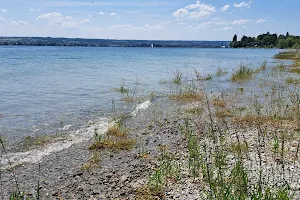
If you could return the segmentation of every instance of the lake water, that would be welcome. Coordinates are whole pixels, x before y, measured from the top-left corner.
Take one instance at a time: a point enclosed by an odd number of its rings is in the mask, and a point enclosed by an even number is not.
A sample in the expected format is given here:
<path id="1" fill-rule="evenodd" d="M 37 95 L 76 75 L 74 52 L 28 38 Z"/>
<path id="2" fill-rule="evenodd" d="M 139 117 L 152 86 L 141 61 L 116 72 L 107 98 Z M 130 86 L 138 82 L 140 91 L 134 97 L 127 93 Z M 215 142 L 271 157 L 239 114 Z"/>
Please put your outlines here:
<path id="1" fill-rule="evenodd" d="M 158 92 L 167 92 L 171 89 L 169 84 L 159 84 L 163 80 L 171 80 L 175 71 L 180 70 L 187 79 L 193 76 L 194 68 L 204 74 L 215 74 L 218 68 L 227 68 L 230 73 L 241 63 L 252 63 L 252 66 L 257 67 L 264 61 L 272 62 L 272 57 L 280 50 L 260 49 L 190 49 L 168 48 L 100 48 L 70 47 L 36 47 L 14 46 L 0 46 L 0 115 L 0 134 L 10 141 L 19 141 L 30 135 L 39 135 L 56 133 L 61 125 L 69 125 L 76 128 L 84 125 L 90 120 L 105 116 L 112 111 L 112 99 L 116 101 L 116 107 L 126 110 L 134 109 L 134 105 L 130 105 L 119 101 L 123 96 L 112 89 L 122 86 L 133 89 L 137 86 L 136 93 L 144 97 L 152 91 Z M 230 89 L 233 85 L 228 81 L 230 74 L 226 76 L 214 78 L 208 85 L 209 88 Z"/>

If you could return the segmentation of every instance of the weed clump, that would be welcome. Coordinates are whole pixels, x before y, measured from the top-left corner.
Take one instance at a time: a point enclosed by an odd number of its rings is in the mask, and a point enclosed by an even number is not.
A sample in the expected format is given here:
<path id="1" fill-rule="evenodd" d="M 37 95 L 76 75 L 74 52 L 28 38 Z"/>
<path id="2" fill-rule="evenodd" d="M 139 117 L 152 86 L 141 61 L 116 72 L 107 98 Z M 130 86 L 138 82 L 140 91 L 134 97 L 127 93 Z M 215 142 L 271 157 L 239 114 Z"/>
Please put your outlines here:
<path id="1" fill-rule="evenodd" d="M 290 71 L 291 73 L 295 73 L 299 75 L 300 75 L 300 68 L 293 67 Z"/>
<path id="2" fill-rule="evenodd" d="M 281 52 L 275 55 L 274 58 L 277 59 L 293 60 L 295 60 L 299 59 L 299 52 L 295 51 L 284 51 L 286 52 Z"/>
<path id="3" fill-rule="evenodd" d="M 89 148 L 89 150 L 98 150 L 102 149 L 117 150 L 131 150 L 134 146 L 136 144 L 136 140 L 128 138 L 129 129 L 125 126 L 125 121 L 127 116 L 121 116 L 121 117 L 113 126 L 109 128 L 105 134 L 103 135 L 98 134 L 98 130 L 96 129 L 95 128 L 94 137 L 94 142 Z"/>
<path id="4" fill-rule="evenodd" d="M 222 76 L 227 74 L 229 72 L 225 69 L 223 69 L 219 67 L 217 70 L 216 75 L 218 76 Z"/>
<path id="5" fill-rule="evenodd" d="M 286 79 L 285 78 L 285 82 L 288 84 L 292 84 L 296 85 L 300 84 L 300 79 L 292 78 L 291 77 Z"/>
<path id="6" fill-rule="evenodd" d="M 231 77 L 231 81 L 234 82 L 242 82 L 246 81 L 250 79 L 254 73 L 254 71 L 246 66 L 245 65 L 241 65 L 238 69 Z"/>
<path id="7" fill-rule="evenodd" d="M 182 82 L 183 75 L 182 72 L 181 73 L 178 69 L 175 73 L 174 71 L 174 77 L 172 82 L 175 84 L 181 84 Z"/>
<path id="8" fill-rule="evenodd" d="M 120 150 L 131 150 L 134 146 L 136 144 L 136 140 L 132 139 L 124 138 L 118 140 L 114 140 L 110 138 L 104 138 L 101 140 L 96 142 L 89 147 L 90 150 L 103 149 Z"/>

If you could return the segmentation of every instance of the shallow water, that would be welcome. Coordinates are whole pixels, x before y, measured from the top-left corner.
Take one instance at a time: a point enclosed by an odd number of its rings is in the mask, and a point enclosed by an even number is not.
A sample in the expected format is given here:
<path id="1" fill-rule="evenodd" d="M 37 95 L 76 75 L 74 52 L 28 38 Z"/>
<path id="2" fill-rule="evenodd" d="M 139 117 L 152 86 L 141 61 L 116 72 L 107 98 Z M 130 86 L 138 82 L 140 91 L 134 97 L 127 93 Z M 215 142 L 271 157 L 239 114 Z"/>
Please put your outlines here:
<path id="1" fill-rule="evenodd" d="M 254 67 L 258 67 L 265 60 L 270 63 L 273 61 L 272 56 L 280 50 L 260 49 L 196 49 L 162 48 L 96 48 L 74 47 L 50 47 L 0 46 L 0 114 L 4 115 L 0 120 L 0 134 L 10 141 L 20 141 L 27 136 L 49 134 L 58 132 L 62 126 L 70 125 L 74 129 L 85 125 L 88 121 L 106 116 L 112 111 L 112 99 L 117 101 L 116 105 L 119 109 L 130 110 L 135 114 L 137 107 L 121 102 L 122 95 L 112 89 L 122 86 L 134 90 L 137 86 L 136 95 L 145 96 L 152 91 L 165 93 L 171 90 L 170 84 L 158 84 L 162 80 L 170 80 L 176 70 L 180 70 L 186 79 L 192 78 L 195 69 L 204 74 L 215 74 L 219 67 L 228 69 L 230 73 L 225 76 L 215 78 L 206 85 L 211 89 L 215 88 L 229 90 L 234 87 L 228 80 L 232 71 L 241 63 L 247 63 Z"/>

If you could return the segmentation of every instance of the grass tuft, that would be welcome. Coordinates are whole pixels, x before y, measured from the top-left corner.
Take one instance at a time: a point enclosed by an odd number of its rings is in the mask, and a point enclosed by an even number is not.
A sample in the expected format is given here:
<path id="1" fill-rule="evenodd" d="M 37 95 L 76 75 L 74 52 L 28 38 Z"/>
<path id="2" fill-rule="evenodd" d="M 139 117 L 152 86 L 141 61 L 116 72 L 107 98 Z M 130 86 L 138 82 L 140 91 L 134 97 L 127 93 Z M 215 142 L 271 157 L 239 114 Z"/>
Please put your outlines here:
<path id="1" fill-rule="evenodd" d="M 244 65 L 240 65 L 240 66 L 236 72 L 231 76 L 231 81 L 234 82 L 243 82 L 248 80 L 253 77 L 252 76 L 254 72 L 253 70 Z"/>
<path id="2" fill-rule="evenodd" d="M 295 73 L 299 75 L 300 75 L 300 68 L 293 67 L 290 71 L 291 73 Z"/>
<path id="3" fill-rule="evenodd" d="M 291 77 L 286 79 L 285 78 L 285 82 L 288 84 L 292 84 L 296 85 L 300 84 L 300 79 L 292 78 Z"/>
<path id="4" fill-rule="evenodd" d="M 218 76 L 222 76 L 227 74 L 229 72 L 225 69 L 223 69 L 219 67 L 217 70 L 216 75 Z"/>

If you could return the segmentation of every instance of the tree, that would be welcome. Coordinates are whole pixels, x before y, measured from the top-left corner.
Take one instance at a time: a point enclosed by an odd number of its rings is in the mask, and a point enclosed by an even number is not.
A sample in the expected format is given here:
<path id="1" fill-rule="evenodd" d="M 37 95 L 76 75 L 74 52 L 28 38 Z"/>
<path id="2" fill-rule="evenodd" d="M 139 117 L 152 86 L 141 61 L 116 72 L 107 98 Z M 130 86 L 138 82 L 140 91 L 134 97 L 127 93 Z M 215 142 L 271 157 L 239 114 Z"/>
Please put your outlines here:
<path id="1" fill-rule="evenodd" d="M 288 38 L 286 41 L 286 46 L 289 48 L 293 46 L 294 44 L 293 39 L 292 38 Z"/>
<path id="2" fill-rule="evenodd" d="M 288 31 L 286 34 L 286 38 L 288 38 L 290 36 Z"/>
<path id="3" fill-rule="evenodd" d="M 237 35 L 235 34 L 233 38 L 233 42 L 237 42 Z"/>
<path id="4" fill-rule="evenodd" d="M 278 39 L 286 39 L 286 36 L 285 36 L 281 34 L 281 35 L 278 36 Z"/>
<path id="5" fill-rule="evenodd" d="M 278 43 L 278 47 L 281 49 L 287 48 L 286 47 L 286 40 L 284 39 L 279 39 Z"/>
<path id="6" fill-rule="evenodd" d="M 244 35 L 241 39 L 241 42 L 247 42 L 248 38 L 248 37 Z"/>
<path id="7" fill-rule="evenodd" d="M 257 35 L 257 39 L 260 41 L 263 40 L 264 36 L 263 35 L 259 35 L 258 37 Z"/>

